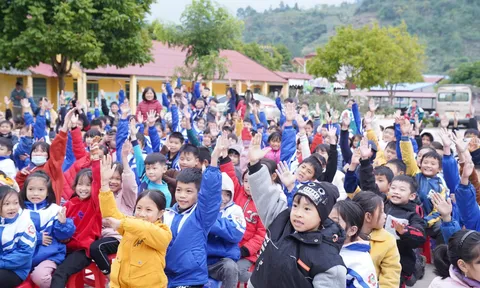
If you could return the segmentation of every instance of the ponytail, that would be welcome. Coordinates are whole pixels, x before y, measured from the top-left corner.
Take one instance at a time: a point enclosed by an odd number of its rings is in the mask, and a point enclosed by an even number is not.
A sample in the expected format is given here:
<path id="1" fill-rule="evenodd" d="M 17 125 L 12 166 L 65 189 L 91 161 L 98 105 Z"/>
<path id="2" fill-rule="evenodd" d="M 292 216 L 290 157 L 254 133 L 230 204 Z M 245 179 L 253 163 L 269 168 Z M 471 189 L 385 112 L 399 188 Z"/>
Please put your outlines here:
<path id="1" fill-rule="evenodd" d="M 444 244 L 437 246 L 434 250 L 434 256 L 433 263 L 435 268 L 434 271 L 435 274 L 443 279 L 449 277 L 449 268 L 451 264 L 448 255 L 448 246 L 445 244 Z"/>

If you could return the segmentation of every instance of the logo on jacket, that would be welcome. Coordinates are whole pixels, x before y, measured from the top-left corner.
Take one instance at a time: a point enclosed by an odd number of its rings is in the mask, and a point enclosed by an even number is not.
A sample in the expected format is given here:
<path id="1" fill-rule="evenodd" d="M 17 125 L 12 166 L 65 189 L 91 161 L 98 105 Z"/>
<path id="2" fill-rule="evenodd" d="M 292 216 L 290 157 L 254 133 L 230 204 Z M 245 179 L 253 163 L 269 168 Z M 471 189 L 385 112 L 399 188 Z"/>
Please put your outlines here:
<path id="1" fill-rule="evenodd" d="M 29 225 L 27 229 L 27 234 L 33 236 L 31 235 L 35 235 L 35 229 L 33 225 Z"/>
<path id="2" fill-rule="evenodd" d="M 367 282 L 372 286 L 376 287 L 377 285 L 376 277 L 373 273 L 369 275 L 368 278 Z"/>
<path id="3" fill-rule="evenodd" d="M 79 211 L 78 214 L 77 214 L 80 220 L 83 220 L 84 215 L 85 215 L 83 211 Z"/>
<path id="4" fill-rule="evenodd" d="M 143 239 L 137 239 L 134 244 L 134 247 L 136 247 L 142 244 L 144 241 Z"/>
<path id="5" fill-rule="evenodd" d="M 249 223 L 255 224 L 257 223 L 258 213 L 254 212 L 250 210 L 247 210 L 245 214 L 245 220 Z"/>

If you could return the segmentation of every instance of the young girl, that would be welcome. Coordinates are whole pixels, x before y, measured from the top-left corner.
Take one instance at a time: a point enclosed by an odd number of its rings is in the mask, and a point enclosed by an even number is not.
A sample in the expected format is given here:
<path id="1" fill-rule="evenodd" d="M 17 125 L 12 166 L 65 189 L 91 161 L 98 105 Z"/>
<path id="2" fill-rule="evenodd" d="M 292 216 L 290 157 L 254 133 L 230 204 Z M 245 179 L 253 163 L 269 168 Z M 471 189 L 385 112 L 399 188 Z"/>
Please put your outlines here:
<path id="1" fill-rule="evenodd" d="M 133 215 L 137 193 L 137 185 L 135 179 L 135 175 L 128 165 L 128 156 L 132 148 L 130 141 L 126 141 L 122 148 L 122 161 L 123 165 L 117 162 L 113 164 L 114 166 L 114 171 L 108 183 L 110 191 L 113 193 L 118 209 L 124 214 L 129 216 Z M 111 264 L 107 256 L 116 253 L 122 237 L 117 231 L 108 226 L 108 221 L 104 218 L 102 221 L 101 239 L 97 240 L 91 244 L 90 249 L 91 257 L 102 272 L 102 273 L 106 275 L 110 274 L 111 268 Z"/>
<path id="2" fill-rule="evenodd" d="M 19 194 L 23 208 L 29 210 L 31 219 L 35 226 L 37 233 L 37 244 L 33 258 L 32 267 L 35 267 L 31 274 L 31 278 L 34 283 L 41 288 L 46 288 L 50 287 L 52 275 L 57 266 L 65 260 L 66 250 L 66 245 L 60 242 L 71 238 L 75 230 L 72 218 L 66 218 L 66 209 L 55 204 L 55 196 L 50 178 L 44 171 L 36 171 L 28 176 L 22 189 Z"/>
<path id="3" fill-rule="evenodd" d="M 34 256 L 36 239 L 36 230 L 31 220 L 29 211 L 20 209 L 20 204 L 18 193 L 9 186 L 0 186 L 0 236 L 2 248 L 0 250 L 0 279 L 1 287 L 13 288 L 21 284 L 27 277 L 31 269 L 33 256 Z"/>
<path id="4" fill-rule="evenodd" d="M 346 287 L 367 287 L 376 288 L 378 284 L 376 275 L 376 271 L 369 253 L 370 249 L 370 244 L 360 238 L 360 235 L 364 220 L 365 213 L 362 208 L 358 203 L 351 201 L 341 201 L 336 203 L 331 212 L 329 218 L 340 225 L 345 231 L 346 237 L 340 254 L 347 268 L 347 283 Z"/>
<path id="5" fill-rule="evenodd" d="M 448 245 L 439 245 L 434 252 L 434 262 L 436 278 L 430 284 L 429 288 L 439 288 L 480 287 L 480 232 L 469 230 L 460 230 L 453 235 L 450 239 Z"/>
<path id="6" fill-rule="evenodd" d="M 110 228 L 118 231 L 122 236 L 118 250 L 116 259 L 112 264 L 112 274 L 111 279 L 113 287 L 167 287 L 167 278 L 164 272 L 166 250 L 172 238 L 172 234 L 168 226 L 162 223 L 162 219 L 166 204 L 166 199 L 163 193 L 153 190 L 145 190 L 138 198 L 136 204 L 134 217 L 128 217 L 121 213 L 117 208 L 114 195 L 110 190 L 109 182 L 114 173 L 115 169 L 111 164 L 111 158 L 107 157 L 102 163 L 102 183 L 100 195 L 100 204 L 103 217 L 108 217 L 107 222 Z"/>
<path id="7" fill-rule="evenodd" d="M 51 288 L 64 288 L 70 276 L 80 271 L 89 265 L 91 262 L 89 249 L 91 244 L 100 237 L 102 220 L 99 205 L 98 194 L 100 186 L 100 164 L 98 160 L 98 154 L 92 153 L 92 168 L 83 169 L 78 173 L 73 185 L 75 193 L 72 197 L 65 205 L 67 211 L 66 216 L 72 218 L 76 227 L 76 230 L 71 239 L 67 240 L 67 255 L 65 259 L 57 268 L 52 278 Z M 91 150 L 98 150 L 93 145 Z"/>
<path id="8" fill-rule="evenodd" d="M 370 255 L 373 261 L 377 274 L 379 287 L 385 287 L 398 288 L 400 285 L 400 274 L 401 270 L 400 257 L 396 243 L 395 237 L 383 228 L 386 220 L 386 215 L 384 212 L 384 203 L 382 198 L 374 193 L 369 191 L 362 191 L 353 197 L 353 201 L 358 203 L 362 207 L 365 212 L 364 222 L 361 235 L 362 239 L 370 241 Z"/>
<path id="9" fill-rule="evenodd" d="M 249 287 L 290 287 L 321 287 L 344 288 L 346 283 L 346 269 L 339 253 L 344 240 L 344 232 L 340 226 L 328 218 L 332 208 L 338 197 L 338 189 L 330 183 L 324 182 L 313 182 L 300 186 L 293 200 L 293 208 L 289 209 L 283 195 L 282 191 L 265 179 L 271 178 L 268 169 L 259 161 L 266 153 L 260 149 L 261 139 L 261 134 L 256 134 L 250 146 L 249 157 L 250 162 L 249 171 L 250 190 L 257 207 L 260 218 L 269 232 L 263 245 L 262 250 L 248 284 Z"/>
<path id="10" fill-rule="evenodd" d="M 269 136 L 267 141 L 270 148 L 271 148 L 265 156 L 265 158 L 273 160 L 278 164 L 280 162 L 280 158 L 281 150 L 280 151 L 282 141 L 282 137 L 281 133 L 277 132 L 274 132 Z"/>

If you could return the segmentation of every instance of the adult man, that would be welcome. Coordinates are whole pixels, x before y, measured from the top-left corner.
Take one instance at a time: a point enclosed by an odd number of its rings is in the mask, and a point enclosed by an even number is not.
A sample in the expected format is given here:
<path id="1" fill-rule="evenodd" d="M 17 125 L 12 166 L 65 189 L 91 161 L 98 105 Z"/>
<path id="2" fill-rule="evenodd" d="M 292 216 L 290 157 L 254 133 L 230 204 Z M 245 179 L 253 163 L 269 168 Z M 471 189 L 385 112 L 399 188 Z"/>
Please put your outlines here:
<path id="1" fill-rule="evenodd" d="M 12 100 L 13 109 L 12 110 L 13 118 L 20 117 L 22 117 L 22 107 L 20 101 L 25 98 L 26 98 L 26 94 L 20 82 L 16 82 L 16 87 L 11 93 L 10 99 Z"/>

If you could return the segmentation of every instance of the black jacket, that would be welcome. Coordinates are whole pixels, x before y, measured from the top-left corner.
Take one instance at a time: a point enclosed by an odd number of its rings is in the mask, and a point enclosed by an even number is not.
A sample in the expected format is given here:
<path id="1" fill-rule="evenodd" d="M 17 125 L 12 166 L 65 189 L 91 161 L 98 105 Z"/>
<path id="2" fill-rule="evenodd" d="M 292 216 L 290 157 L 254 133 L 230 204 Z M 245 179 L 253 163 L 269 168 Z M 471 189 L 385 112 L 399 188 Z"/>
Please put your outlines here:
<path id="1" fill-rule="evenodd" d="M 315 275 L 322 273 L 337 265 L 344 265 L 343 261 L 339 253 L 345 237 L 344 232 L 340 226 L 328 218 L 323 225 L 323 229 L 312 232 L 304 232 L 300 233 L 296 232 L 290 222 L 290 208 L 279 214 L 277 217 L 267 229 L 266 239 L 262 246 L 260 255 L 257 260 L 254 271 L 250 279 L 254 287 L 270 288 L 300 288 L 313 287 L 312 282 Z"/>
<path id="2" fill-rule="evenodd" d="M 401 238 L 397 241 L 397 245 L 401 259 L 400 261 L 402 266 L 402 275 L 410 276 L 414 273 L 415 269 L 416 256 L 415 255 L 414 249 L 421 247 L 426 240 L 425 230 L 426 224 L 421 215 L 421 208 L 412 201 L 404 205 L 396 205 L 388 201 L 385 205 L 385 212 L 389 217 L 389 215 L 399 219 L 405 219 L 409 221 L 406 227 L 406 232 L 402 235 L 396 234 Z"/>

